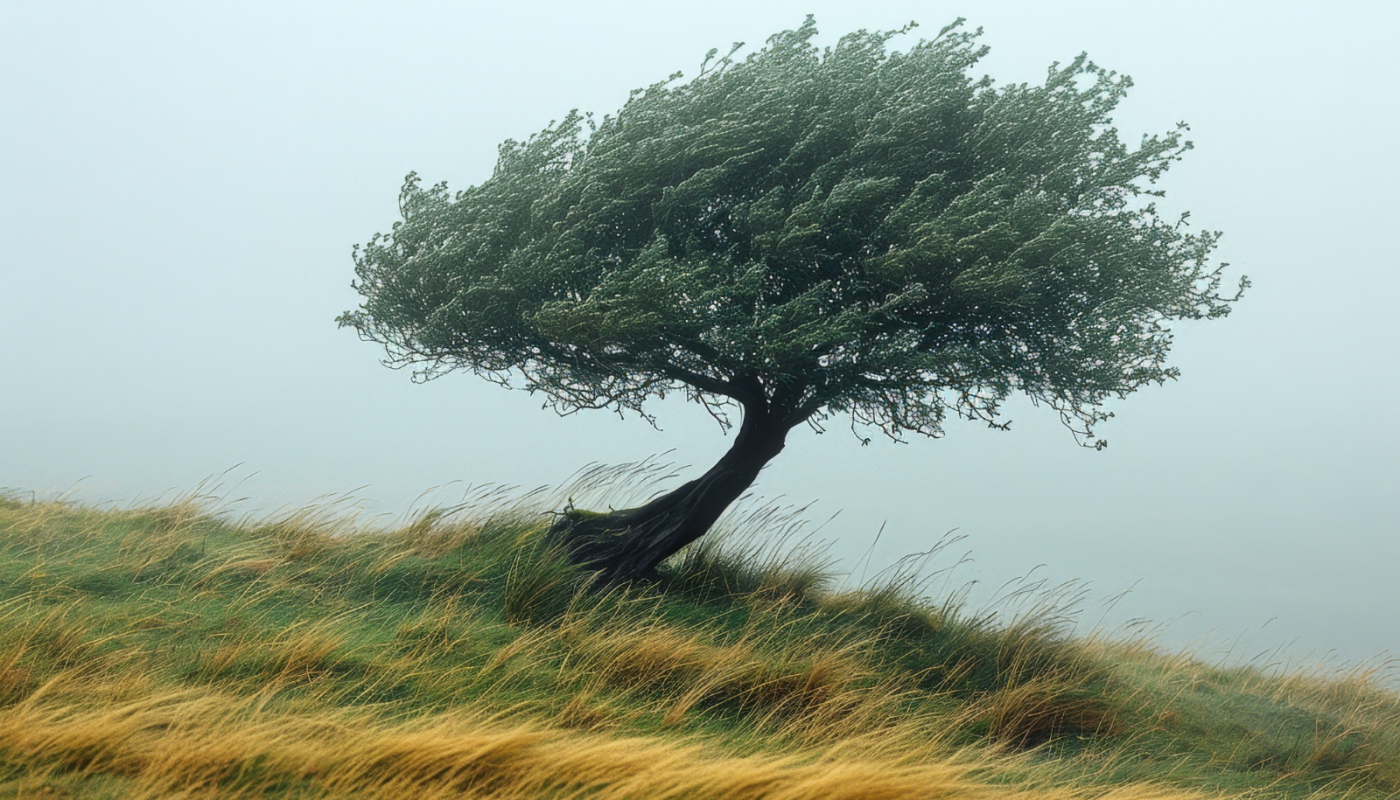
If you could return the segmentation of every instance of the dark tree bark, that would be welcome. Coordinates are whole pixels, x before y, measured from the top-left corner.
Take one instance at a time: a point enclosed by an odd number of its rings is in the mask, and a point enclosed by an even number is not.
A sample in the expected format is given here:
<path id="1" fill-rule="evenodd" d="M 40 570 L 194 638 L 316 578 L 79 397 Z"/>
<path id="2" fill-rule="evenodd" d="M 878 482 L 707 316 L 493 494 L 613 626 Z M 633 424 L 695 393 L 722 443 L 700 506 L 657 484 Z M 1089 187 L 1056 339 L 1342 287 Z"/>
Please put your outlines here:
<path id="1" fill-rule="evenodd" d="M 745 403 L 741 427 L 730 450 L 703 475 L 641 506 L 600 515 L 574 511 L 560 516 L 551 529 L 551 535 L 565 542 L 575 562 L 599 572 L 604 584 L 623 582 L 652 574 L 658 564 L 707 532 L 725 510 L 753 484 L 762 468 L 784 448 L 786 434 L 795 424 L 755 404 Z"/>

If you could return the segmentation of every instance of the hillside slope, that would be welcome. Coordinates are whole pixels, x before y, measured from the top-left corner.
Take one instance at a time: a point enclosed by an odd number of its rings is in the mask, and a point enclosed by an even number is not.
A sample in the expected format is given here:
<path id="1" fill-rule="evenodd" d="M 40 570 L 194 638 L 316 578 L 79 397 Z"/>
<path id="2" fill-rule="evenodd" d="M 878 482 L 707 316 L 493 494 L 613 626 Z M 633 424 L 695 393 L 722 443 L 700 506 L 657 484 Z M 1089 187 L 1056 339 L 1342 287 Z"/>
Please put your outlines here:
<path id="1" fill-rule="evenodd" d="M 833 592 L 819 567 L 801 559 L 758 559 L 707 546 L 684 552 L 653 585 L 602 593 L 543 544 L 544 517 L 518 511 L 426 513 L 398 529 L 364 529 L 326 510 L 305 510 L 271 521 L 234 521 L 193 499 L 137 509 L 104 510 L 10 497 L 0 500 L 0 797 L 497 798 L 922 798 L 926 797 L 1157 798 L 1244 793 L 1257 796 L 1379 798 L 1400 794 L 1400 697 L 1377 687 L 1371 673 L 1272 675 L 1161 655 L 1147 643 L 1069 638 L 1050 606 L 1009 618 L 977 614 L 921 596 L 921 582 L 905 571 L 856 592 Z"/>

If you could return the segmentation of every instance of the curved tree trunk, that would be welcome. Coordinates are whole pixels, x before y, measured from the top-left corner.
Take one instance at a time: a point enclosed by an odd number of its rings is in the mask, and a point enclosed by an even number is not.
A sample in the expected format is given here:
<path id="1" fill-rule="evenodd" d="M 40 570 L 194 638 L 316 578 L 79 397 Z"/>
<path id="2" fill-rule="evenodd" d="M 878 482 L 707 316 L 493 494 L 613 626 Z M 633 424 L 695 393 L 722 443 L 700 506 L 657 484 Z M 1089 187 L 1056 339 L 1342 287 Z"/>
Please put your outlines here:
<path id="1" fill-rule="evenodd" d="M 732 502 L 741 496 L 756 479 L 761 469 L 784 448 L 785 437 L 792 424 L 746 405 L 740 429 L 730 450 L 702 476 L 640 507 L 594 516 L 582 511 L 566 514 L 557 519 L 550 534 L 564 541 L 576 562 L 599 572 L 603 583 L 616 583 L 647 575 L 662 561 L 706 533 Z"/>

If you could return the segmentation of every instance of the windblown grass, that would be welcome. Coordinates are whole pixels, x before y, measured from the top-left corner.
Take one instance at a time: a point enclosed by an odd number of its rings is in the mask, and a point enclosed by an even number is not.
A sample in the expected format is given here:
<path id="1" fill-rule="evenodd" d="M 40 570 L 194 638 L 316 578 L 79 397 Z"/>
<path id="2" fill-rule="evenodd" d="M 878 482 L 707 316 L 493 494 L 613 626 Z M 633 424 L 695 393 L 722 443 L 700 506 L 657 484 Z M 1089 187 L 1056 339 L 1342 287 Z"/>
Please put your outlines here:
<path id="1" fill-rule="evenodd" d="M 1077 589 L 1029 591 L 996 612 L 969 613 L 956 597 L 930 598 L 927 567 L 914 558 L 854 590 L 836 591 L 821 553 L 793 510 L 762 508 L 671 560 L 655 583 L 602 591 L 546 544 L 547 518 L 488 489 L 467 506 L 432 510 L 382 529 L 359 525 L 333 502 L 265 520 L 231 520 L 194 496 L 155 506 L 103 511 L 59 502 L 0 497 L 0 796 L 344 798 L 919 798 L 923 797 L 1182 798 L 1221 793 L 1292 797 L 1389 797 L 1400 793 L 1400 697 L 1379 687 L 1378 666 L 1338 674 L 1229 669 L 1155 651 L 1149 642 L 1070 637 L 1068 622 Z"/>

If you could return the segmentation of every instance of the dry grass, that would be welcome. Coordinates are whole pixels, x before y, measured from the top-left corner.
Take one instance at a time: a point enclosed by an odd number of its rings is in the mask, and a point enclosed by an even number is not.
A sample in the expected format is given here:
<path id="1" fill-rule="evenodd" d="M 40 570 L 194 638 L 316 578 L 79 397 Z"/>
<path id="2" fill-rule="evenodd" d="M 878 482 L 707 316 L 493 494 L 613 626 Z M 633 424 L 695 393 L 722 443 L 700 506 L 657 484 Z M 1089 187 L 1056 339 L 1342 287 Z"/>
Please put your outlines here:
<path id="1" fill-rule="evenodd" d="M 781 630 L 771 629 L 767 636 L 748 632 L 733 643 L 719 643 L 714 632 L 696 628 L 684 629 L 654 619 L 564 629 L 579 676 L 632 695 L 633 706 L 651 703 L 661 711 L 663 725 L 676 726 L 696 708 L 724 709 L 749 717 L 754 725 L 764 720 L 789 724 L 798 719 L 809 724 L 843 718 L 845 730 L 854 729 L 882 710 L 888 710 L 879 690 L 861 684 L 873 676 L 873 669 L 856 645 L 839 646 L 783 636 Z"/>
<path id="2" fill-rule="evenodd" d="M 935 757 L 910 751 L 906 743 L 854 749 L 849 745 L 774 754 L 732 756 L 702 741 L 595 733 L 534 721 L 511 720 L 469 709 L 400 723 L 378 719 L 367 713 L 298 713 L 271 709 L 265 698 L 245 699 L 217 693 L 180 692 L 107 705 L 70 705 L 46 702 L 42 694 L 0 712 L 0 752 L 36 765 L 126 781 L 129 796 L 259 797 L 289 792 L 299 797 L 412 798 L 452 797 L 531 798 L 554 797 L 759 800 L 890 800 L 937 797 L 1062 798 L 1088 797 L 1084 792 L 1047 786 L 995 787 L 988 782 L 999 766 L 992 756 Z M 1186 798 L 1195 794 L 1140 788 L 1113 792 L 1116 798 Z"/>

